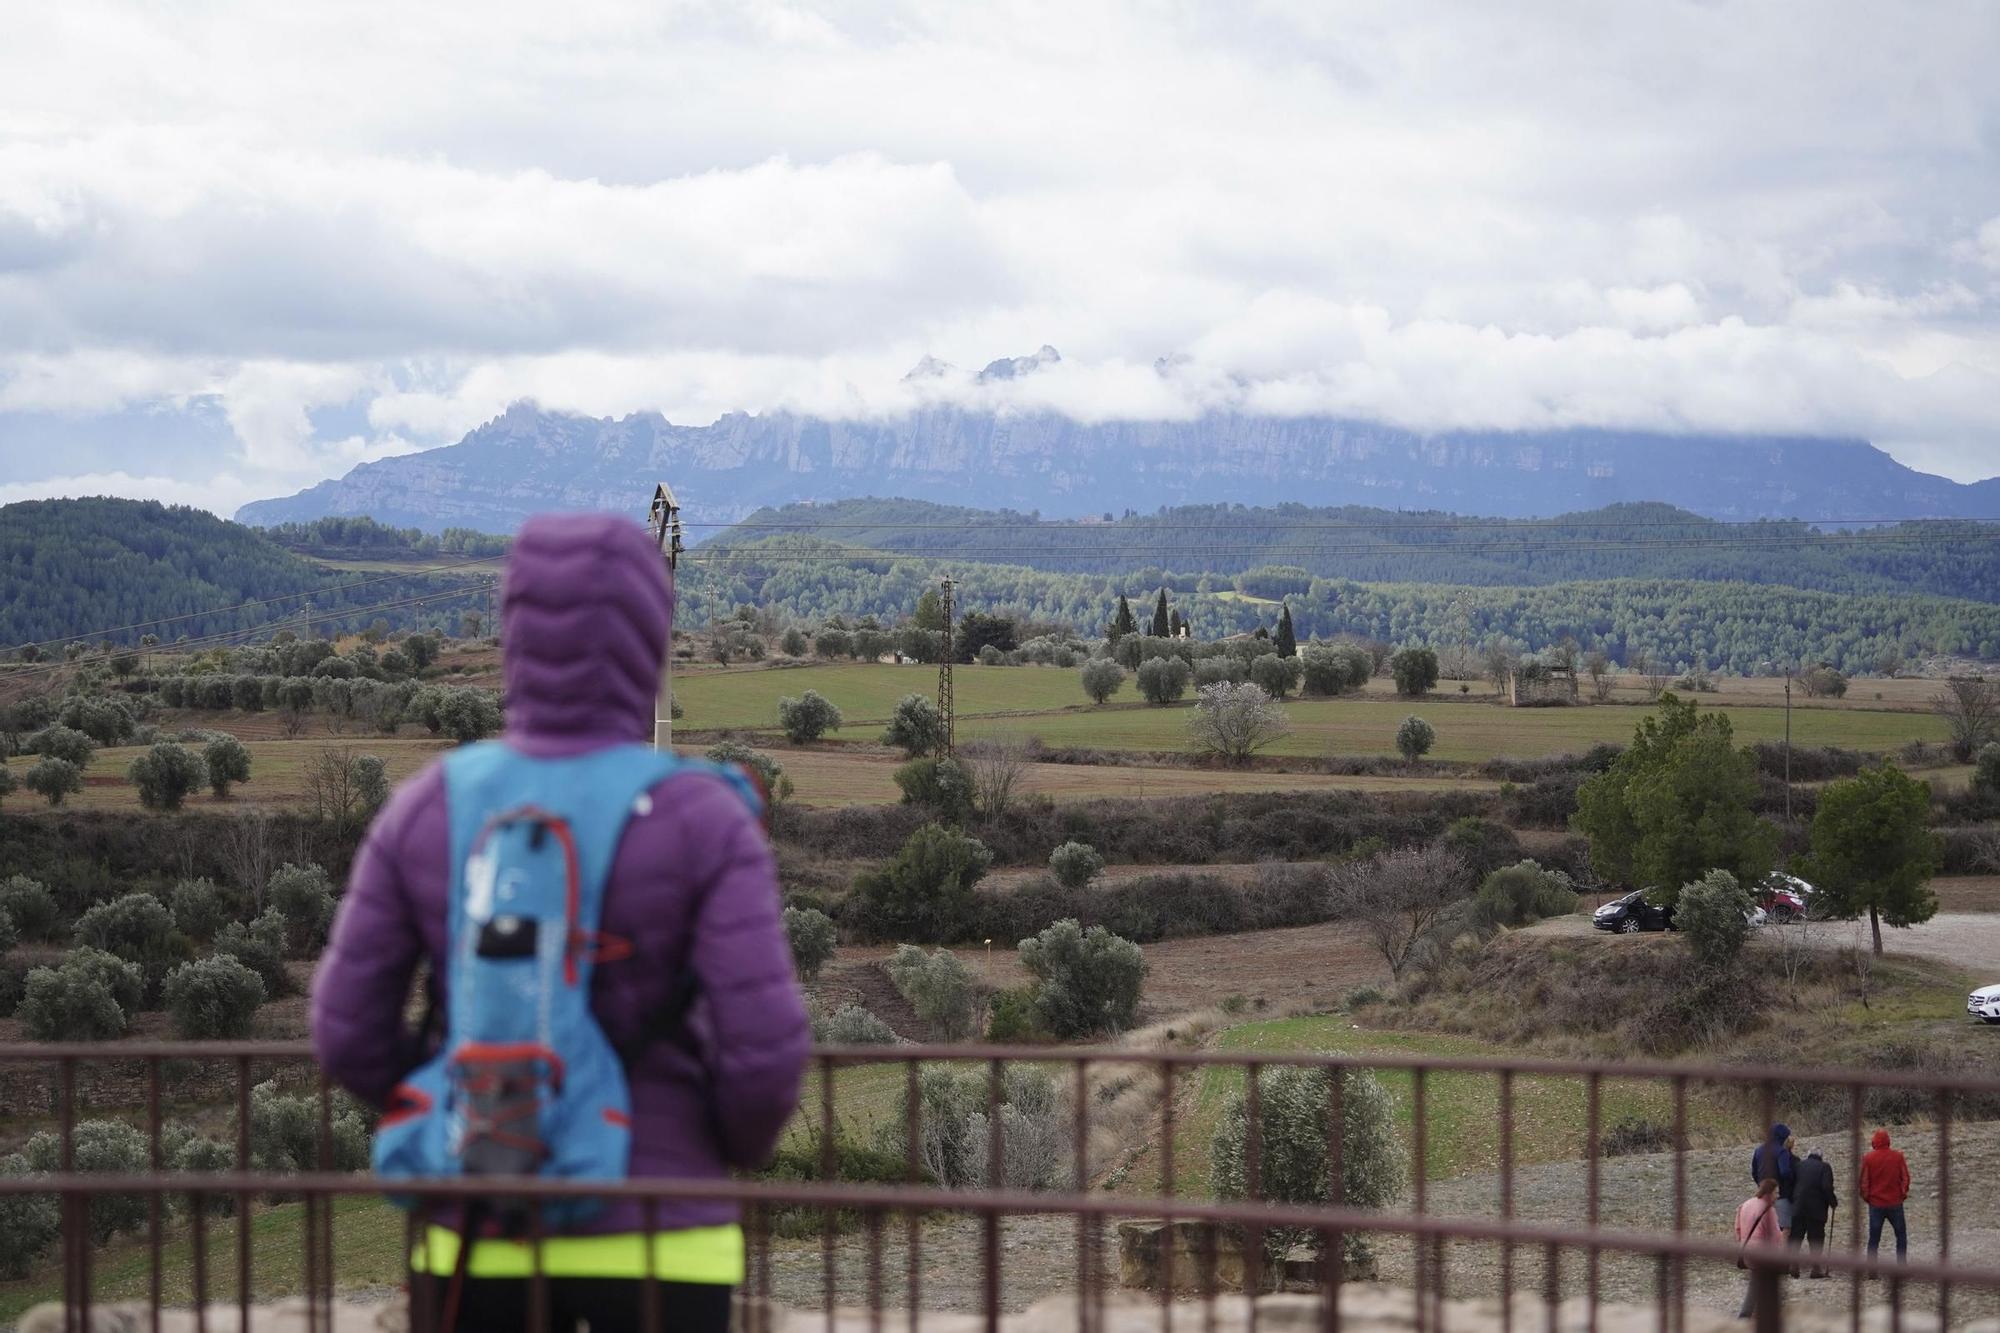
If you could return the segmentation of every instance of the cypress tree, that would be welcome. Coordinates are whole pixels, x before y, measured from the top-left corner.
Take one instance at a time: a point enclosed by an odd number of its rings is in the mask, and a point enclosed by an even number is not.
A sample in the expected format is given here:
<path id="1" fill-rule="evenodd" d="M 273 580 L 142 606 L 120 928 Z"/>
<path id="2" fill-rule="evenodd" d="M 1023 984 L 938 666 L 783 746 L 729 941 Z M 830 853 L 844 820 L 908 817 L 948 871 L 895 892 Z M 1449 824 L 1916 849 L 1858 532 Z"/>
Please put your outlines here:
<path id="1" fill-rule="evenodd" d="M 1110 629 L 1109 638 L 1114 643 L 1124 636 L 1133 633 L 1137 628 L 1136 621 L 1125 596 L 1121 593 L 1118 600 L 1117 610 Z"/>
<path id="2" fill-rule="evenodd" d="M 1171 628 L 1166 590 L 1162 588 L 1159 593 L 1151 625 L 1152 637 L 1163 638 L 1169 637 Z"/>
<path id="3" fill-rule="evenodd" d="M 1293 657 L 1297 655 L 1296 641 L 1293 623 L 1289 610 L 1288 603 L 1282 605 L 1280 620 L 1275 638 L 1278 654 L 1283 657 Z"/>

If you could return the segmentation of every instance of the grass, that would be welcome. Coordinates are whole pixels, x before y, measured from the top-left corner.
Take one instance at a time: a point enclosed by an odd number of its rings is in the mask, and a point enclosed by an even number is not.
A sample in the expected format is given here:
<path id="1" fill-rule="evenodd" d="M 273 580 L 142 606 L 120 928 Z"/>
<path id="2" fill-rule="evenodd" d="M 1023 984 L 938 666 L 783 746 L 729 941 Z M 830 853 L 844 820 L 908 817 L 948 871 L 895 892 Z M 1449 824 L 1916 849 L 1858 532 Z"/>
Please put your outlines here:
<path id="1" fill-rule="evenodd" d="M 1517 710 L 1492 705 L 1483 685 L 1462 696 L 1452 686 L 1425 700 L 1397 700 L 1379 680 L 1364 694 L 1337 699 L 1296 699 L 1284 705 L 1293 731 L 1267 752 L 1293 756 L 1394 754 L 1394 729 L 1411 712 L 1426 716 L 1440 733 L 1432 759 L 1474 763 L 1499 756 L 1528 757 L 1581 750 L 1601 741 L 1627 742 L 1643 711 L 1622 705 Z M 1158 709 L 1135 702 L 1131 686 L 1108 706 L 1092 707 L 1083 699 L 1074 672 L 1052 668 L 959 666 L 953 675 L 960 736 L 1037 736 L 1050 745 L 1143 750 L 1185 750 L 1190 704 Z M 680 725 L 688 729 L 774 731 L 777 698 L 815 689 L 840 706 L 847 719 L 840 736 L 872 740 L 904 693 L 933 691 L 936 673 L 929 667 L 850 664 L 703 673 L 676 682 L 677 697 L 687 712 Z M 1792 710 L 1793 743 L 1886 751 L 1913 739 L 1942 740 L 1945 733 L 1941 719 L 1905 708 L 1801 707 Z M 1745 681 L 1743 691 L 1699 696 L 1702 705 L 1725 708 L 1740 742 L 1781 739 L 1786 728 L 1782 698 Z"/>
<path id="2" fill-rule="evenodd" d="M 1333 1051 L 1358 1057 L 1376 1054 L 1464 1057 L 1520 1054 L 1515 1051 L 1467 1038 L 1429 1033 L 1367 1030 L 1343 1015 L 1314 1015 L 1273 1020 L 1232 1028 L 1219 1035 L 1215 1046 L 1223 1050 L 1281 1055 Z M 1471 1073 L 1432 1073 L 1425 1076 L 1427 1143 L 1425 1177 L 1434 1180 L 1498 1170 L 1500 1138 L 1500 1097 L 1497 1077 Z M 1514 1081 L 1514 1160 L 1517 1165 L 1582 1158 L 1587 1137 L 1587 1090 L 1583 1079 L 1523 1078 Z M 1205 1196 L 1209 1190 L 1207 1147 L 1229 1101 L 1245 1085 L 1241 1071 L 1211 1067 L 1200 1074 L 1176 1141 L 1181 1145 L 1176 1174 L 1182 1192 Z M 1622 1119 L 1640 1118 L 1671 1124 L 1671 1093 L 1666 1087 L 1636 1080 L 1606 1079 L 1600 1084 L 1600 1129 L 1605 1130 Z M 1407 1070 L 1381 1070 L 1374 1073 L 1391 1097 L 1399 1136 L 1408 1149 L 1414 1145 L 1414 1076 Z M 1735 1128 L 1724 1107 L 1706 1102 L 1695 1092 L 1689 1099 L 1689 1138 L 1726 1134 Z M 1157 1167 L 1143 1188 L 1157 1184 Z"/>
<path id="3" fill-rule="evenodd" d="M 402 1283 L 405 1270 L 405 1217 L 380 1198 L 356 1196 L 339 1199 L 334 1208 L 334 1253 L 341 1290 L 389 1289 Z M 305 1286 L 304 1205 L 292 1203 L 256 1207 L 251 1215 L 252 1291 L 258 1300 L 271 1300 L 302 1292 Z M 144 1230 L 92 1252 L 92 1295 L 95 1301 L 146 1300 L 150 1285 L 150 1264 Z M 185 1216 L 173 1216 L 164 1225 L 162 1292 L 165 1304 L 186 1307 L 193 1302 L 195 1268 L 192 1225 Z M 210 1218 L 204 1228 L 208 1301 L 233 1304 L 237 1294 L 238 1222 L 233 1218 Z M 9 1326 L 34 1305 L 62 1300 L 61 1266 L 53 1255 L 32 1277 L 0 1284 L 0 1325 Z"/>

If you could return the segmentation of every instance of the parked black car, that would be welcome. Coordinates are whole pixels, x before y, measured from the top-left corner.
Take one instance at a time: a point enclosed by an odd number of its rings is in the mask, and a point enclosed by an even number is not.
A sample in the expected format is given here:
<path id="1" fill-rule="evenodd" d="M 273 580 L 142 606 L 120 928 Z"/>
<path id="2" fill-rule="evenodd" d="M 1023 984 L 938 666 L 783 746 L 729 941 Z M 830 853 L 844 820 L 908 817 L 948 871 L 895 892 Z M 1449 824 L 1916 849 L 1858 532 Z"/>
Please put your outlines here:
<path id="1" fill-rule="evenodd" d="M 1631 933 L 1672 929 L 1672 907 L 1659 907 L 1645 900 L 1645 890 L 1638 890 L 1596 908 L 1592 922 L 1597 929 L 1620 933 Z"/>

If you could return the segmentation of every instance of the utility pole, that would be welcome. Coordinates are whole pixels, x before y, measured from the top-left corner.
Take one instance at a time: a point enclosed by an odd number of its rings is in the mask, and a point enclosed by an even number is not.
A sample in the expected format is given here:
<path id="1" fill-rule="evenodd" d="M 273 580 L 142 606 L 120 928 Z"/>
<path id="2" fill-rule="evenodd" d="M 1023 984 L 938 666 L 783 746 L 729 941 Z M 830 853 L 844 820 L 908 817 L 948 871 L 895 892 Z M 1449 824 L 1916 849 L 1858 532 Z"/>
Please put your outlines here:
<path id="1" fill-rule="evenodd" d="M 954 602 L 955 580 L 947 573 L 940 579 L 944 628 L 944 649 L 941 656 L 937 693 L 937 705 L 941 721 L 939 758 L 951 758 L 955 749 L 955 724 L 953 686 L 954 631 L 955 619 Z"/>
<path id="2" fill-rule="evenodd" d="M 1785 669 L 1785 732 L 1784 755 L 1785 809 L 1787 826 L 1791 824 L 1793 812 L 1792 807 L 1791 743 L 1792 685 L 1793 670 L 1789 662 Z"/>
<path id="3" fill-rule="evenodd" d="M 665 482 L 657 483 L 649 511 L 648 526 L 658 546 L 671 578 L 677 566 L 677 558 L 683 547 L 679 505 L 671 488 Z M 670 629 L 662 660 L 660 683 L 656 701 L 654 743 L 656 749 L 665 752 L 672 751 L 672 691 L 671 678 L 673 651 L 672 636 Z"/>

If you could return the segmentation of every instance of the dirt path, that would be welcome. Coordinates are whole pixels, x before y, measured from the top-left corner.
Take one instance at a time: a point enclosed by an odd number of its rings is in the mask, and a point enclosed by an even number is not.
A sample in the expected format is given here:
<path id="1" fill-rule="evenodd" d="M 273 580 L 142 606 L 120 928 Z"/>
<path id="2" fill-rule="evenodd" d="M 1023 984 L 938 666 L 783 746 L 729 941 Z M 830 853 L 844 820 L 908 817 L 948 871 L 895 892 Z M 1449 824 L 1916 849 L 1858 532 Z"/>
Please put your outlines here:
<path id="1" fill-rule="evenodd" d="M 1919 925 L 1903 929 L 1883 929 L 1885 953 L 1953 964 L 1987 979 L 1979 984 L 2000 984 L 2000 913 L 1976 911 L 1946 911 Z M 1830 949 L 1870 947 L 1867 922 L 1816 923 L 1805 927 L 1765 926 L 1760 935 L 1775 939 L 1775 931 L 1802 930 L 1812 946 Z M 1587 917 L 1579 914 L 1545 920 L 1527 929 L 1546 934 L 1585 936 L 1597 934 Z M 1605 934 L 1602 938 L 1615 947 L 1617 938 Z"/>

